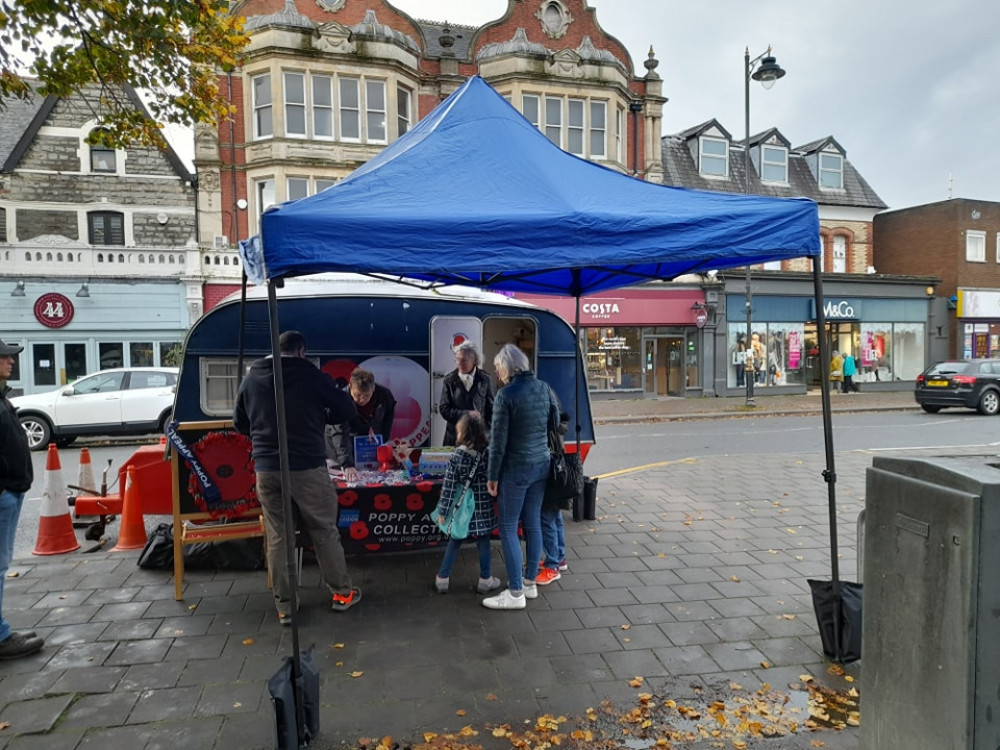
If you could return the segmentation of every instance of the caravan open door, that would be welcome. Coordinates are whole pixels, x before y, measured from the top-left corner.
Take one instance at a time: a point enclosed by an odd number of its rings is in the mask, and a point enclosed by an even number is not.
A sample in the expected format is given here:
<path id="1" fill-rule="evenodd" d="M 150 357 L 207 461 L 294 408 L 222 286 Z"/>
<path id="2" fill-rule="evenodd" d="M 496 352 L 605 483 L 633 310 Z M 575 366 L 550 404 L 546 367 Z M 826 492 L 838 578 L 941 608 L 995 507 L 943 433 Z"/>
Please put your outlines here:
<path id="1" fill-rule="evenodd" d="M 431 435 L 430 446 L 441 446 L 444 439 L 446 424 L 439 412 L 439 407 L 444 377 L 455 368 L 454 347 L 466 340 L 472 340 L 482 352 L 482 322 L 479 318 L 468 316 L 437 316 L 431 319 L 430 332 L 431 410 Z"/>

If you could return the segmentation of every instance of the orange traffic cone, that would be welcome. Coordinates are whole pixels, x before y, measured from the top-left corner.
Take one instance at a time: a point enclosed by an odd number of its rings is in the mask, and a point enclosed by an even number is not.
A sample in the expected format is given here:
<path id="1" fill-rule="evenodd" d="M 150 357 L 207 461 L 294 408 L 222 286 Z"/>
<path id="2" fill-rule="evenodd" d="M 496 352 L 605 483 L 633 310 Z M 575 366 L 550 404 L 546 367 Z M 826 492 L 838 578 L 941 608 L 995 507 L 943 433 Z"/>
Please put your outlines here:
<path id="1" fill-rule="evenodd" d="M 98 495 L 93 473 L 89 448 L 83 447 L 80 451 L 77 487 L 86 489 L 87 494 Z"/>
<path id="2" fill-rule="evenodd" d="M 59 457 L 56 446 L 51 443 L 48 448 L 38 535 L 33 555 L 49 555 L 66 553 L 79 549 L 80 545 L 75 535 L 67 501 L 67 489 L 63 479 Z"/>
<path id="3" fill-rule="evenodd" d="M 147 539 L 141 502 L 134 485 L 134 469 L 133 465 L 128 465 L 120 524 L 118 541 L 112 551 L 122 551 L 140 549 L 145 546 Z"/>

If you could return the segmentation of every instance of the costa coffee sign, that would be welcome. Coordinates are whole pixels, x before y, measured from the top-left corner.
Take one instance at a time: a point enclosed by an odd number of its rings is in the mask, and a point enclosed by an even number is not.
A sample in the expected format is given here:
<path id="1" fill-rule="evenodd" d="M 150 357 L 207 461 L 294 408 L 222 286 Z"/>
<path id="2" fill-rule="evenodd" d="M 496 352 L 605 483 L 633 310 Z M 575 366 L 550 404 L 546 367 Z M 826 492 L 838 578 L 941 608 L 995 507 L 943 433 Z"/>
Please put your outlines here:
<path id="1" fill-rule="evenodd" d="M 56 293 L 47 293 L 40 296 L 34 304 L 34 316 L 43 326 L 54 329 L 64 327 L 72 321 L 74 314 L 74 308 L 72 303 L 66 296 Z"/>

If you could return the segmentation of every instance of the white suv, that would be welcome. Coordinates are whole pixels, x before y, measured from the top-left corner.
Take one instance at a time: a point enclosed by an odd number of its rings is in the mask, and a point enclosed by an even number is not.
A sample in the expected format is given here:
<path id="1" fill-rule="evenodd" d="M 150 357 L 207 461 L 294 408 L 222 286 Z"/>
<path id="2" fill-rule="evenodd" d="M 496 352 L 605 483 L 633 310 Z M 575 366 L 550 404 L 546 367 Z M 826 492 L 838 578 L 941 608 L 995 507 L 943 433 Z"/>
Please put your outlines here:
<path id="1" fill-rule="evenodd" d="M 10 400 L 18 411 L 18 417 L 27 434 L 30 450 L 43 450 L 51 440 L 61 447 L 69 446 L 80 435 L 138 435 L 163 431 L 172 411 L 178 368 L 139 367 L 104 370 L 81 378 L 70 385 L 49 392 L 16 397 Z"/>

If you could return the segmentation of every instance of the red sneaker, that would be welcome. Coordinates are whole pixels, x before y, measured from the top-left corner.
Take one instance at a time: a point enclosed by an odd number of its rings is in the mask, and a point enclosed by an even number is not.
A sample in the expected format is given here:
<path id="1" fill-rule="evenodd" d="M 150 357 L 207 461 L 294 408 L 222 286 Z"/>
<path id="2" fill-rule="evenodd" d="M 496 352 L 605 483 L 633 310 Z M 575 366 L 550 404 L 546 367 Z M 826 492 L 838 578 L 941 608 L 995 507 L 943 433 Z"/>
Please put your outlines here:
<path id="1" fill-rule="evenodd" d="M 537 573 L 536 582 L 537 585 L 546 585 L 561 578 L 561 574 L 558 569 L 548 568 L 544 568 Z"/>

